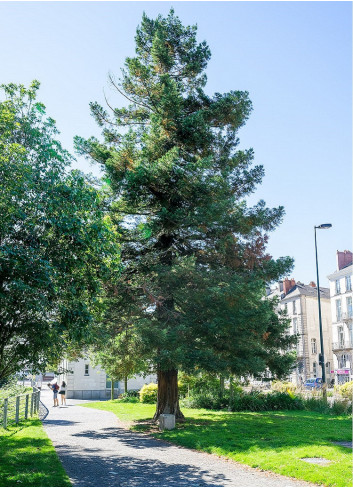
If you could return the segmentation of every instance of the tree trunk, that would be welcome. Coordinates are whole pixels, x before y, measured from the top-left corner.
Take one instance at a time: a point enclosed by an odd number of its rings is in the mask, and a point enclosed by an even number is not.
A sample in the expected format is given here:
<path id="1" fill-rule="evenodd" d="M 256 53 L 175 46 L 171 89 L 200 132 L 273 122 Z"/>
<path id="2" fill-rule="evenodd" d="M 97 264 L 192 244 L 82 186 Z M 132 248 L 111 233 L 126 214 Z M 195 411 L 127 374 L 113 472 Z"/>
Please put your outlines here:
<path id="1" fill-rule="evenodd" d="M 114 400 L 114 380 L 115 379 L 111 378 L 111 400 Z"/>
<path id="2" fill-rule="evenodd" d="M 126 375 L 124 378 L 124 392 L 127 393 L 128 387 L 128 379 Z"/>
<path id="3" fill-rule="evenodd" d="M 228 407 L 228 411 L 230 411 L 232 410 L 232 406 L 234 397 L 234 390 L 233 381 L 233 377 L 230 377 L 229 381 L 230 383 L 229 389 L 230 389 L 229 403 Z"/>
<path id="4" fill-rule="evenodd" d="M 178 371 L 176 369 L 172 369 L 167 371 L 158 370 L 158 391 L 156 412 L 153 418 L 156 422 L 161 414 L 174 414 L 177 421 L 183 421 L 185 420 L 184 416 L 181 411 L 179 406 L 178 387 L 177 379 L 178 375 Z"/>
<path id="5" fill-rule="evenodd" d="M 223 397 L 224 393 L 225 385 L 225 381 L 224 376 L 221 375 L 220 378 L 220 393 Z"/>

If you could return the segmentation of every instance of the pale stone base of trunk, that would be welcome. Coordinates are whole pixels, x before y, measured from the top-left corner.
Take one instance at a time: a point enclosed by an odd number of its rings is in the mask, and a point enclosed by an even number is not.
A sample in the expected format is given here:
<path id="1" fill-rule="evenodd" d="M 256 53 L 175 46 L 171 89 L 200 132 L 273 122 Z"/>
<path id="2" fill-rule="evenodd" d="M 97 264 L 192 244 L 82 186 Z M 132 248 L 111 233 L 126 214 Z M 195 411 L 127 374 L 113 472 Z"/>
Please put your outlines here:
<path id="1" fill-rule="evenodd" d="M 183 421 L 185 420 L 184 416 L 181 411 L 179 406 L 178 391 L 178 382 L 177 384 L 178 371 L 173 369 L 173 370 L 166 371 L 158 370 L 158 395 L 156 412 L 153 419 L 156 422 L 161 414 L 174 414 L 177 421 Z"/>

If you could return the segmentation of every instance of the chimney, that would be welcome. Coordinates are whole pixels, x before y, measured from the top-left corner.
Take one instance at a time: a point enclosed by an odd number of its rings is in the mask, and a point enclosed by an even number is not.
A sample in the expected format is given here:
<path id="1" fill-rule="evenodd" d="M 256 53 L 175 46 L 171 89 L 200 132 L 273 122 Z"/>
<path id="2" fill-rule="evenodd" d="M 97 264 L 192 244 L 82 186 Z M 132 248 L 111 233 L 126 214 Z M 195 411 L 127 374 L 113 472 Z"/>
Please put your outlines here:
<path id="1" fill-rule="evenodd" d="M 283 282 L 283 289 L 284 295 L 287 295 L 288 293 L 296 284 L 295 280 L 293 278 L 289 280 L 287 277 Z"/>
<path id="2" fill-rule="evenodd" d="M 340 270 L 346 267 L 347 266 L 352 264 L 352 252 L 347 250 L 345 250 L 342 252 L 341 252 L 337 250 L 337 270 Z"/>
<path id="3" fill-rule="evenodd" d="M 309 284 L 310 286 L 315 288 L 316 286 L 315 282 L 311 281 Z"/>

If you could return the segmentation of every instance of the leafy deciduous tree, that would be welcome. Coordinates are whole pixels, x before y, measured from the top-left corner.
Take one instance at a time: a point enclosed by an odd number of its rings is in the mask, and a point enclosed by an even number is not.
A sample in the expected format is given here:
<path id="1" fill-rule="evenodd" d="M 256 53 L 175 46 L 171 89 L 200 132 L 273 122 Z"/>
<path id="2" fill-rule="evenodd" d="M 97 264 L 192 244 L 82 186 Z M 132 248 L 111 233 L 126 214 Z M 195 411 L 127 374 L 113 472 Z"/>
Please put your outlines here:
<path id="1" fill-rule="evenodd" d="M 23 368 L 30 368 L 34 371 L 45 366 L 52 356 L 62 354 L 65 342 L 86 335 L 94 313 L 100 312 L 101 281 L 115 265 L 116 251 L 111 223 L 104 216 L 104 200 L 97 189 L 78 171 L 66 171 L 72 159 L 56 139 L 57 132 L 54 120 L 45 117 L 45 106 L 35 100 L 39 84 L 35 80 L 28 89 L 21 85 L 10 84 L 2 87 L 5 97 L 0 103 L 0 337 L 0 378 L 4 379 Z"/>

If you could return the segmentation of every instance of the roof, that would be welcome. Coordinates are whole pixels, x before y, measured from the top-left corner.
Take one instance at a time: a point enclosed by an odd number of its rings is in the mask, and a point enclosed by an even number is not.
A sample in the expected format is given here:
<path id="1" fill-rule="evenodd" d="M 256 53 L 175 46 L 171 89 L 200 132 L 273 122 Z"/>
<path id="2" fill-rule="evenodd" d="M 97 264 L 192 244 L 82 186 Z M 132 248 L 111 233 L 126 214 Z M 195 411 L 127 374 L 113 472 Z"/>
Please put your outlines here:
<path id="1" fill-rule="evenodd" d="M 309 285 L 299 284 L 297 283 L 288 293 L 288 294 L 283 297 L 282 300 L 286 300 L 290 298 L 293 298 L 298 295 L 313 296 L 317 297 L 317 287 L 313 287 Z M 328 288 L 320 287 L 320 297 L 329 299 L 330 297 L 330 292 Z"/>
<path id="2" fill-rule="evenodd" d="M 330 280 L 334 280 L 337 278 L 343 277 L 347 275 L 352 274 L 353 269 L 353 265 L 351 264 L 349 264 L 339 270 L 336 271 L 329 275 L 328 278 Z"/>

